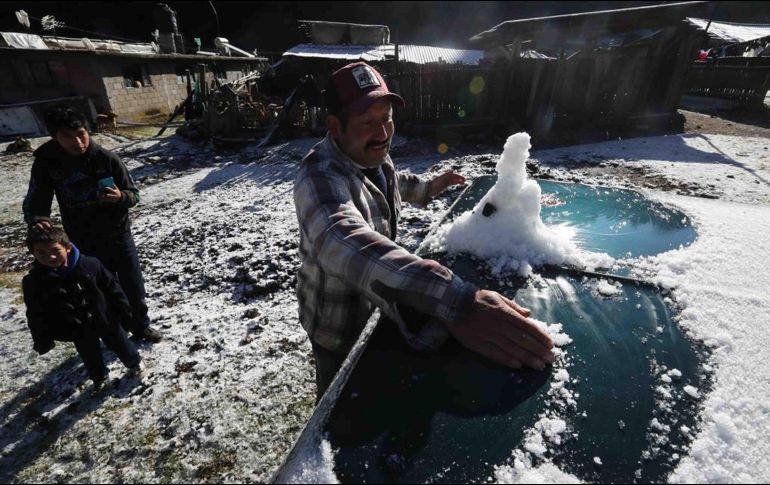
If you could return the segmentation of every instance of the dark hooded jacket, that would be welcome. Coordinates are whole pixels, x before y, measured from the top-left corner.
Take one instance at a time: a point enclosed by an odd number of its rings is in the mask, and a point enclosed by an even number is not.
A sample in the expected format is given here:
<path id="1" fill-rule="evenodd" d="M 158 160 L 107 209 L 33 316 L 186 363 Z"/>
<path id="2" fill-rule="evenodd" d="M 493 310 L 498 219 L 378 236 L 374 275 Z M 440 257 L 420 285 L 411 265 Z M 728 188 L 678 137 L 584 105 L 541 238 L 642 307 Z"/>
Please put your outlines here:
<path id="1" fill-rule="evenodd" d="M 139 193 L 125 166 L 115 154 L 92 141 L 84 155 L 73 156 L 66 153 L 55 140 L 49 140 L 34 152 L 35 159 L 33 164 L 29 187 L 23 206 L 25 221 L 30 225 L 50 217 L 52 200 L 55 193 L 59 205 L 64 229 L 74 242 L 81 245 L 96 240 L 114 240 L 131 229 L 128 210 L 139 202 Z M 110 203 L 98 200 L 99 180 L 113 177 L 115 185 L 122 193 L 122 200 L 118 203 Z"/>
<path id="2" fill-rule="evenodd" d="M 22 286 L 26 305 L 28 325 L 32 335 L 35 350 L 42 355 L 54 347 L 54 340 L 74 341 L 88 331 L 94 331 L 98 334 L 111 331 L 119 331 L 120 323 L 131 316 L 131 308 L 123 291 L 112 274 L 95 258 L 79 255 L 74 248 L 69 260 L 74 261 L 70 267 L 61 269 L 52 269 L 35 262 L 30 272 L 24 277 Z"/>

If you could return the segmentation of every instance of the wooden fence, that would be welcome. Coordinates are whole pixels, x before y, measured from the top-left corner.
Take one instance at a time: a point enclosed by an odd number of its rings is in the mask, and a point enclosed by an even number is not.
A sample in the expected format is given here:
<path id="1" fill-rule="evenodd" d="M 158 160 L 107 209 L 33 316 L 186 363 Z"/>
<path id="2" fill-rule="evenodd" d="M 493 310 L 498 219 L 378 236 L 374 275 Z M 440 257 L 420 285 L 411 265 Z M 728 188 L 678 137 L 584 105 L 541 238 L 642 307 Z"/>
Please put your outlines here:
<path id="1" fill-rule="evenodd" d="M 726 98 L 742 102 L 748 105 L 757 105 L 761 106 L 770 87 L 770 57 L 755 57 L 751 58 L 737 57 L 727 57 L 723 58 L 711 59 L 704 62 L 694 62 L 688 80 L 688 92 L 693 94 Z"/>
<path id="2" fill-rule="evenodd" d="M 654 122 L 665 123 L 674 115 L 684 89 L 691 60 L 697 50 L 697 39 L 690 31 L 673 28 L 660 35 L 657 41 L 607 50 L 587 49 L 567 59 L 539 59 L 517 58 L 507 63 L 474 67 L 453 65 L 405 66 L 398 72 L 388 72 L 388 80 L 406 101 L 406 106 L 399 115 L 401 124 L 417 126 L 499 126 L 508 129 L 524 129 L 544 137 L 561 130 L 596 130 Z"/>

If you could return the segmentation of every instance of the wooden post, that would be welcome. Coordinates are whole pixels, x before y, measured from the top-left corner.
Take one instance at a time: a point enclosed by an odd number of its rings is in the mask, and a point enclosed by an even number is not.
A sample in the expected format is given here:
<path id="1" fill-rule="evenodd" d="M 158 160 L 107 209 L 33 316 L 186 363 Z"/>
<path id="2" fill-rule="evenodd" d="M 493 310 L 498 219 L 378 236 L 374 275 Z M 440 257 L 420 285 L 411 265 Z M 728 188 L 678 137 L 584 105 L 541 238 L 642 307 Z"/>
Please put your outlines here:
<path id="1" fill-rule="evenodd" d="M 198 81 L 201 98 L 203 102 L 208 102 L 208 85 L 206 79 L 206 64 L 199 64 L 198 69 Z"/>
<path id="2" fill-rule="evenodd" d="M 511 57 L 509 59 L 509 70 L 504 99 L 504 122 L 507 123 L 510 121 L 510 115 L 512 99 L 512 94 L 514 79 L 514 74 L 520 65 L 521 39 L 515 38 L 513 44 L 513 49 L 511 53 Z"/>
<path id="3" fill-rule="evenodd" d="M 186 80 L 186 85 L 187 97 L 188 101 L 185 106 L 185 120 L 189 120 L 194 116 L 192 103 L 191 99 L 193 90 L 192 85 L 192 78 L 190 70 L 186 68 L 185 72 Z"/>

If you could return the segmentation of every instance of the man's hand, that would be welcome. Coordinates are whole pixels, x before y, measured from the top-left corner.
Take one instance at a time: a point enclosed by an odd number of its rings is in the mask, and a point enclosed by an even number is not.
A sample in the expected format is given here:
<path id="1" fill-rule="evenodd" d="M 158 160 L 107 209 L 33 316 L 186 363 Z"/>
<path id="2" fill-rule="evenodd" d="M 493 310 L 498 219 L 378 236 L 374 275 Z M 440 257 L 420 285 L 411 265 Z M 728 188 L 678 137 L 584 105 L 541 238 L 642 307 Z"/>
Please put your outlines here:
<path id="1" fill-rule="evenodd" d="M 552 351 L 554 344 L 549 335 L 529 319 L 530 311 L 509 300 L 496 292 L 485 290 L 478 290 L 472 308 L 461 321 L 446 324 L 450 333 L 464 346 L 506 367 L 517 368 L 524 366 L 539 370 L 554 362 L 555 357 Z"/>
<path id="2" fill-rule="evenodd" d="M 436 196 L 452 185 L 458 185 L 466 183 L 466 178 L 452 170 L 450 170 L 433 179 L 430 183 L 429 194 L 431 198 Z"/>
<path id="3" fill-rule="evenodd" d="M 100 191 L 98 195 L 99 200 L 110 203 L 119 203 L 122 199 L 122 192 L 118 188 L 114 187 L 107 187 Z"/>

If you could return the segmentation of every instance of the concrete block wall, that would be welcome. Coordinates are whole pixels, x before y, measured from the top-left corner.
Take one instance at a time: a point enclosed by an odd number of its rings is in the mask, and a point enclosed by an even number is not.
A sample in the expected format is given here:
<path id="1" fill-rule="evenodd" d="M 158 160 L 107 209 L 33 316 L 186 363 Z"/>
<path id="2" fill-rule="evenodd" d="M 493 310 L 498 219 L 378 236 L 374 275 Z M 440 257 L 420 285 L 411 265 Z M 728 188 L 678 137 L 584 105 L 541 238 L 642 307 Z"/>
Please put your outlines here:
<path id="1" fill-rule="evenodd" d="M 103 66 L 103 80 L 112 111 L 118 115 L 120 120 L 128 121 L 135 120 L 152 113 L 171 113 L 177 105 L 184 100 L 187 94 L 185 84 L 178 84 L 175 64 L 168 62 L 159 62 L 149 59 L 140 64 L 147 69 L 151 81 L 151 85 L 140 87 L 126 87 L 123 75 L 124 62 L 111 60 Z"/>
<path id="2" fill-rule="evenodd" d="M 105 59 L 102 70 L 105 89 L 109 99 L 110 109 L 119 116 L 119 120 L 128 121 L 136 120 L 152 113 L 160 113 L 169 114 L 187 97 L 186 83 L 180 81 L 177 75 L 177 64 L 166 60 L 147 59 L 140 63 L 135 60 L 125 61 L 121 59 Z M 127 62 L 143 65 L 147 69 L 152 85 L 140 87 L 126 87 L 123 75 L 123 67 Z M 242 77 L 242 72 L 234 66 L 226 71 L 227 80 L 231 81 Z M 208 82 L 213 79 L 213 75 L 209 73 Z"/>

